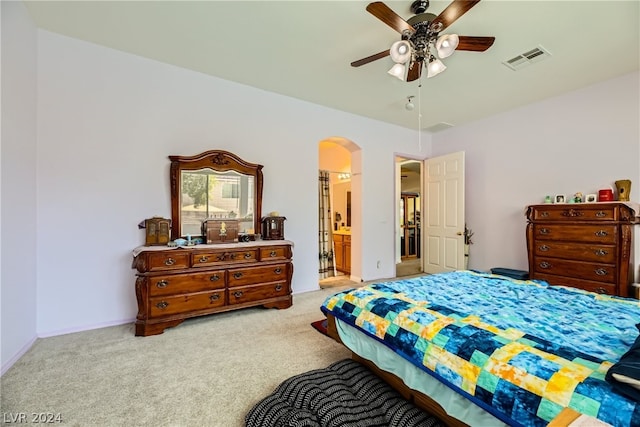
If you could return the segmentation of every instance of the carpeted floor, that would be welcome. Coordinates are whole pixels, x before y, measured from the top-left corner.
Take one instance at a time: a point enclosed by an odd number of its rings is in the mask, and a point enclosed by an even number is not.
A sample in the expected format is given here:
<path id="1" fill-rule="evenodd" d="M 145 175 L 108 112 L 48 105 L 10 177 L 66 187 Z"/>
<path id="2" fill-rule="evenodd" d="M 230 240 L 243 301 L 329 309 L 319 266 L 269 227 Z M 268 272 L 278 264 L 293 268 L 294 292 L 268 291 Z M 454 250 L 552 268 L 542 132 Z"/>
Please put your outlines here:
<path id="1" fill-rule="evenodd" d="M 396 277 L 403 277 L 407 276 L 416 275 L 422 273 L 422 259 L 418 258 L 408 259 L 404 260 L 400 263 L 396 264 Z"/>
<path id="2" fill-rule="evenodd" d="M 349 276 L 345 275 L 341 275 L 332 277 L 320 280 L 319 283 L 321 289 L 330 288 L 344 287 L 346 286 L 350 287 L 354 287 L 358 285 L 358 283 L 350 280 Z"/>

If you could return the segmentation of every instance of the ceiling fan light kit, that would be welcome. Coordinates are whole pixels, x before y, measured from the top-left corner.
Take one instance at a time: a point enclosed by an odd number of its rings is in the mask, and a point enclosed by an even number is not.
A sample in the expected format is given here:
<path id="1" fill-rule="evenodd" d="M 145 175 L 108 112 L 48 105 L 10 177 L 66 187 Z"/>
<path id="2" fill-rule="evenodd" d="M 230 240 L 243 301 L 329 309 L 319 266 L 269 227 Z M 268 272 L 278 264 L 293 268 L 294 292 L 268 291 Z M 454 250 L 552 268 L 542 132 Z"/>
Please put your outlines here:
<path id="1" fill-rule="evenodd" d="M 406 66 L 403 64 L 395 64 L 387 73 L 399 79 L 404 81 L 405 79 L 406 70 Z"/>
<path id="2" fill-rule="evenodd" d="M 459 44 L 459 36 L 456 34 L 447 34 L 440 36 L 436 42 L 435 47 L 439 58 L 444 58 L 448 57 L 453 54 L 455 50 Z"/>
<path id="3" fill-rule="evenodd" d="M 396 41 L 391 47 L 390 50 L 390 54 L 391 58 L 395 63 L 402 64 L 406 63 L 410 60 L 412 55 L 411 46 L 406 40 Z"/>
<path id="4" fill-rule="evenodd" d="M 430 78 L 435 76 L 439 74 L 444 71 L 447 67 L 445 66 L 443 62 L 431 55 L 429 59 L 429 62 L 427 68 L 428 71 L 427 78 Z"/>
<path id="5" fill-rule="evenodd" d="M 352 66 L 357 67 L 387 56 L 387 52 L 395 64 L 388 73 L 404 81 L 410 82 L 421 78 L 423 63 L 427 69 L 427 78 L 433 77 L 445 70 L 446 66 L 440 60 L 453 54 L 455 50 L 484 52 L 495 42 L 495 37 L 482 37 L 460 36 L 456 34 L 439 34 L 481 0 L 454 0 L 438 16 L 425 12 L 429 5 L 429 1 L 423 0 L 415 0 L 411 6 L 411 10 L 417 14 L 406 21 L 382 2 L 378 1 L 369 4 L 366 9 L 377 18 L 401 34 L 401 40 L 394 42 L 388 52 L 384 51 L 351 63 Z"/>

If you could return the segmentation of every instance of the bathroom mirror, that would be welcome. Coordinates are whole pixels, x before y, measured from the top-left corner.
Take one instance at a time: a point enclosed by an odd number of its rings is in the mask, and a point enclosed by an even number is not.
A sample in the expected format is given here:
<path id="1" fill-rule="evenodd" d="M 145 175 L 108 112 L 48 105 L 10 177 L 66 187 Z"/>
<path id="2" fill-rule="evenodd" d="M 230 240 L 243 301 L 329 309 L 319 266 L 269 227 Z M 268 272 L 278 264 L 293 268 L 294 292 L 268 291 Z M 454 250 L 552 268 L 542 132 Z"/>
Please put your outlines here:
<path id="1" fill-rule="evenodd" d="M 171 234 L 172 240 L 189 235 L 193 237 L 202 235 L 201 229 L 203 221 L 210 219 L 219 219 L 238 220 L 238 230 L 242 233 L 259 233 L 260 228 L 263 182 L 262 165 L 247 162 L 230 152 L 219 150 L 212 150 L 193 156 L 168 156 L 171 162 L 170 173 L 171 209 L 172 213 Z"/>

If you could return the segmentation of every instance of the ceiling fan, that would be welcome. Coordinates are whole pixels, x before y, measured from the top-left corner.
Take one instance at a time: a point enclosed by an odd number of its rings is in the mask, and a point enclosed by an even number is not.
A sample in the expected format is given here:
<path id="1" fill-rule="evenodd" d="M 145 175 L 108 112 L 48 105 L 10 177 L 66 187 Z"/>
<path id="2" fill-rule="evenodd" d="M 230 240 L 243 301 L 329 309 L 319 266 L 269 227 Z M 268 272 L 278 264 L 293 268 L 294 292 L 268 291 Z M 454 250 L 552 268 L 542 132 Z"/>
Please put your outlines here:
<path id="1" fill-rule="evenodd" d="M 411 10 L 415 15 L 407 20 L 403 19 L 381 1 L 373 2 L 367 6 L 366 10 L 387 25 L 401 34 L 401 40 L 394 43 L 391 48 L 365 58 L 352 62 L 351 66 L 358 67 L 388 56 L 396 63 L 388 73 L 408 82 L 416 80 L 421 76 L 423 65 L 426 65 L 428 77 L 432 77 L 442 72 L 446 68 L 439 58 L 444 58 L 449 56 L 456 50 L 483 52 L 493 45 L 496 37 L 459 36 L 455 34 L 439 34 L 455 21 L 477 4 L 481 0 L 454 0 L 438 16 L 426 12 L 429 5 L 429 0 L 415 0 L 411 6 Z"/>

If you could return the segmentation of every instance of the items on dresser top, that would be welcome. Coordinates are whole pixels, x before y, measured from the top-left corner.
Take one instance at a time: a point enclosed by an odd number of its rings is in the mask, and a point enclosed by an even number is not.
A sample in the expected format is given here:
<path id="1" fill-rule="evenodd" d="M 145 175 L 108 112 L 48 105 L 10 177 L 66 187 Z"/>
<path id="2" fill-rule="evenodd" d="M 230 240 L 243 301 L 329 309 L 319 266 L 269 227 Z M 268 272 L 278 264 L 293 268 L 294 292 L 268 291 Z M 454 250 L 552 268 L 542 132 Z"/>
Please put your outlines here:
<path id="1" fill-rule="evenodd" d="M 293 242 L 283 240 L 276 243 L 265 241 L 229 244 L 202 245 L 186 248 L 141 247 L 134 249 L 132 267 L 137 270 L 135 287 L 138 309 L 135 335 L 142 336 L 160 334 L 168 327 L 176 326 L 187 318 L 255 306 L 284 309 L 292 306 L 291 281 L 293 272 L 292 255 Z"/>
<path id="2" fill-rule="evenodd" d="M 239 227 L 239 223 L 237 220 L 227 219 L 210 219 L 203 221 L 202 227 L 202 234 L 207 244 L 217 243 L 234 242 L 238 242 Z"/>
<path id="3" fill-rule="evenodd" d="M 144 220 L 144 225 L 146 237 L 145 240 L 145 245 L 149 246 L 154 245 L 166 245 L 170 240 L 170 226 L 171 220 L 156 216 Z"/>
<path id="4" fill-rule="evenodd" d="M 283 216 L 270 215 L 270 216 L 262 218 L 262 235 L 263 239 L 268 240 L 279 240 L 284 239 L 284 222 L 287 218 Z M 276 211 L 271 213 L 277 213 Z"/>
<path id="5" fill-rule="evenodd" d="M 636 213 L 628 204 L 611 202 L 566 205 L 532 205 L 527 208 L 527 242 L 530 278 L 544 280 L 553 285 L 562 285 L 610 295 L 629 296 L 633 295 L 631 288 L 633 270 L 631 257 L 632 229 L 636 222 Z"/>

